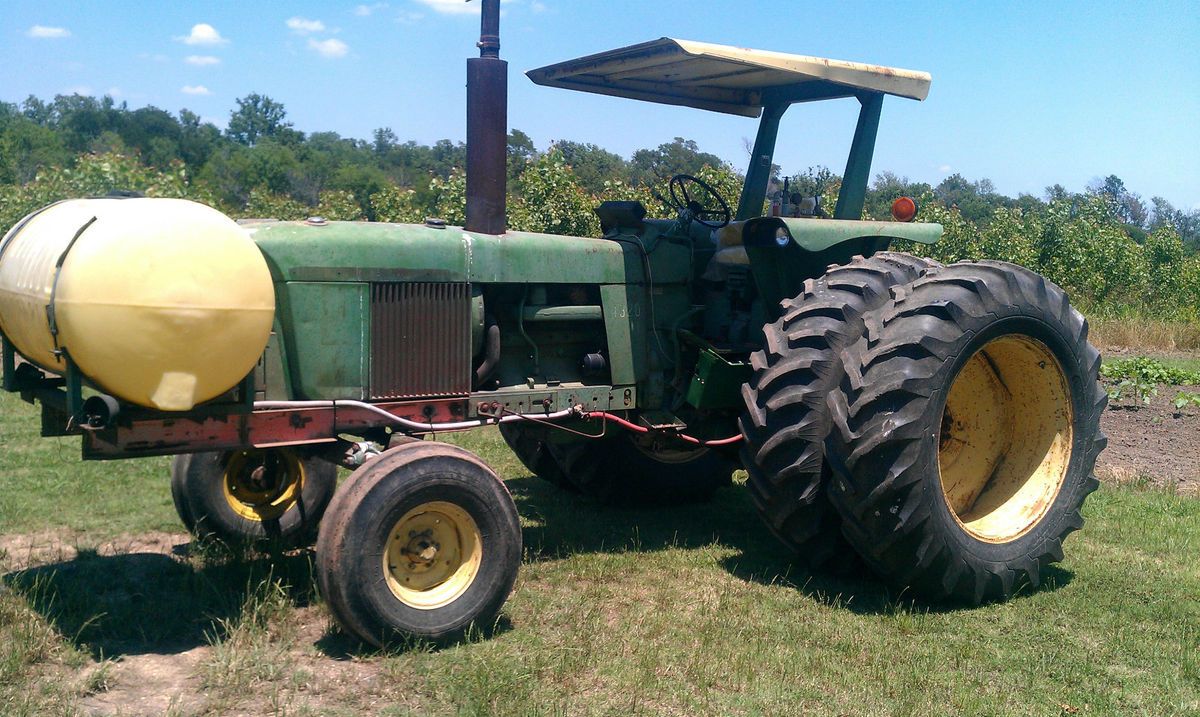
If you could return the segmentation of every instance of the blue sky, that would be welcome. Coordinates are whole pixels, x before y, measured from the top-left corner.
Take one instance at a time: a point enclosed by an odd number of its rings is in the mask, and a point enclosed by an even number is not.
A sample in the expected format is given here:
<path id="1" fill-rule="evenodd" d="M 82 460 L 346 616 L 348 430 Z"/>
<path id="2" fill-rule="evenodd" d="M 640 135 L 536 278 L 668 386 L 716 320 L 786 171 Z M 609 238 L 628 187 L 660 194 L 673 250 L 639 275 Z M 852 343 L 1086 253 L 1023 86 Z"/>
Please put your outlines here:
<path id="1" fill-rule="evenodd" d="M 743 169 L 754 120 L 536 87 L 520 74 L 535 67 L 664 35 L 929 71 L 934 83 L 925 103 L 888 98 L 873 167 L 932 183 L 955 171 L 971 179 L 990 178 L 1004 194 L 1035 193 L 1056 182 L 1079 191 L 1095 178 L 1114 173 L 1146 198 L 1160 194 L 1182 209 L 1200 208 L 1200 0 L 1156 2 L 956 2 L 912 3 L 708 1 L 675 2 L 508 0 L 502 22 L 502 56 L 510 62 L 510 126 L 529 132 L 540 149 L 556 138 L 595 143 L 623 155 L 683 136 Z M 5 0 L 0 53 L 0 100 L 16 102 L 31 94 L 47 99 L 58 93 L 111 94 L 133 108 L 149 104 L 175 112 L 186 107 L 224 128 L 236 98 L 259 91 L 283 103 L 296 128 L 368 139 L 373 128 L 391 126 L 400 138 L 428 142 L 465 137 L 464 57 L 477 53 L 478 17 L 462 0 L 394 0 L 363 5 L 353 2 L 106 2 Z M 790 173 L 821 163 L 841 172 L 852 132 L 857 103 L 846 100 L 795 106 L 785 118 L 776 160 Z"/>

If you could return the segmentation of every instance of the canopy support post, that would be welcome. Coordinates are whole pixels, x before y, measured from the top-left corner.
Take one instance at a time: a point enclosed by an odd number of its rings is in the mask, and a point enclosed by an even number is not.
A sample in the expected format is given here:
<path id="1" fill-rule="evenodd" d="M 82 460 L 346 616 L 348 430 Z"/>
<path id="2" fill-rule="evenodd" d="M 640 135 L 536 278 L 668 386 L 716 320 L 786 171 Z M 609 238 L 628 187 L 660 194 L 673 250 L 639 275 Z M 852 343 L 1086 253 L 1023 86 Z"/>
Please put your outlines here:
<path id="1" fill-rule="evenodd" d="M 744 221 L 761 215 L 773 166 L 773 157 L 781 119 L 790 105 L 786 103 L 776 103 L 764 108 L 745 181 L 735 220 Z"/>

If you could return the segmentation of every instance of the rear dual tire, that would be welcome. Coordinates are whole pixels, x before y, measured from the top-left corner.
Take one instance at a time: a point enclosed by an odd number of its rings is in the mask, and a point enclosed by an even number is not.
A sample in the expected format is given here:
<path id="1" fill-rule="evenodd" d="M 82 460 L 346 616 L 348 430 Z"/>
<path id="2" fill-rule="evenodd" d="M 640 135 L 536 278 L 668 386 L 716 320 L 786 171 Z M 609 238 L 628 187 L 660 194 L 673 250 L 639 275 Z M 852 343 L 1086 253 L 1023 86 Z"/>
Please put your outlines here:
<path id="1" fill-rule="evenodd" d="M 1045 565 L 1061 560 L 1063 539 L 1082 526 L 1081 504 L 1099 486 L 1093 474 L 1095 459 L 1107 442 L 1098 426 L 1107 399 L 1098 382 L 1099 355 L 1087 341 L 1087 324 L 1060 289 L 1032 271 L 1002 262 L 961 263 L 931 273 L 896 292 L 894 298 L 868 317 L 866 335 L 844 350 L 845 376 L 829 402 L 835 428 L 826 446 L 837 476 L 829 493 L 842 518 L 843 534 L 871 566 L 884 576 L 934 599 L 947 598 L 972 604 L 1008 597 L 1025 586 L 1037 587 Z"/>
<path id="2" fill-rule="evenodd" d="M 849 264 L 831 268 L 823 277 L 807 281 L 801 295 L 784 302 L 782 318 L 764 327 L 767 348 L 750 356 L 755 375 L 742 389 L 745 408 L 739 423 L 743 434 L 742 461 L 747 470 L 749 494 L 768 528 L 811 568 L 853 561 L 854 553 L 841 536 L 840 519 L 825 495 L 830 475 L 823 445 L 831 427 L 826 398 L 840 383 L 843 372 L 841 349 L 859 339 L 864 330 L 864 316 L 890 299 L 892 287 L 913 281 L 938 264 L 902 253 L 882 252 L 869 258 L 857 257 Z"/>

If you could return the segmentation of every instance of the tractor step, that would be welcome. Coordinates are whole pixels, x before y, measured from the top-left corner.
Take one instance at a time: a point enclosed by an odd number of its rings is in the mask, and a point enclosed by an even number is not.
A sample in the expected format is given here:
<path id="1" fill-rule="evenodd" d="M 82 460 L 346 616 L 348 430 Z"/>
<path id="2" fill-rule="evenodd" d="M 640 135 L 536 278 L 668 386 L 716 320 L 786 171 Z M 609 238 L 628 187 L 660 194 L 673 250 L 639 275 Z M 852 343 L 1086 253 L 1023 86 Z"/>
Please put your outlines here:
<path id="1" fill-rule="evenodd" d="M 638 419 L 639 423 L 654 431 L 684 431 L 687 427 L 687 423 L 676 416 L 666 411 L 648 411 L 640 414 Z"/>

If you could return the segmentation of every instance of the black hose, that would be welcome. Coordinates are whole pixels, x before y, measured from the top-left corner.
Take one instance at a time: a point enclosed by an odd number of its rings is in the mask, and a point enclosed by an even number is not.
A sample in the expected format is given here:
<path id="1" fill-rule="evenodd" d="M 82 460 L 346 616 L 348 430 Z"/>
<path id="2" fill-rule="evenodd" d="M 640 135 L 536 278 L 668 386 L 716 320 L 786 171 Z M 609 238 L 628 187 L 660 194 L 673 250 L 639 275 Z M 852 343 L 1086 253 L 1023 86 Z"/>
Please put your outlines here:
<path id="1" fill-rule="evenodd" d="M 493 317 L 489 316 L 486 319 L 487 325 L 485 337 L 485 357 L 483 361 L 475 371 L 475 385 L 478 389 L 494 372 L 500 360 L 501 346 L 500 327 Z"/>

